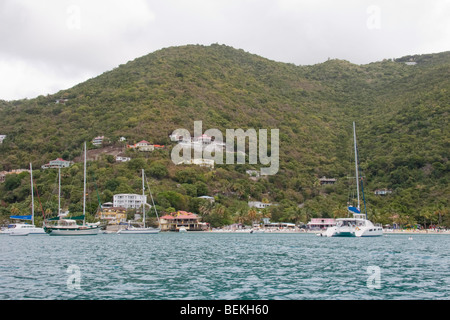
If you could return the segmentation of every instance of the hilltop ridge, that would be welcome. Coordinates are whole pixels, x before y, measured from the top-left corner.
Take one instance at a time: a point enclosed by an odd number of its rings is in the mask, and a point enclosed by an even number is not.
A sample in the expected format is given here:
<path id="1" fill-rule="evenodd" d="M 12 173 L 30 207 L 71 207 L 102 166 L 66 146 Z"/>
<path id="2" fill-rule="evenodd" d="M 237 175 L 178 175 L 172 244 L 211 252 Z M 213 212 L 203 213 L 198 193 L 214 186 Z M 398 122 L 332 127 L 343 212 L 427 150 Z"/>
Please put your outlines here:
<path id="1" fill-rule="evenodd" d="M 246 202 L 249 198 L 284 203 L 271 217 L 294 220 L 303 215 L 332 216 L 344 214 L 341 209 L 345 205 L 348 191 L 347 177 L 351 171 L 351 125 L 354 120 L 357 124 L 361 166 L 368 182 L 369 199 L 373 209 L 386 223 L 393 214 L 411 217 L 423 223 L 424 212 L 433 212 L 449 206 L 449 128 L 448 124 L 450 52 L 408 56 L 360 65 L 335 59 L 308 66 L 298 66 L 274 61 L 227 46 L 214 44 L 210 46 L 192 45 L 162 49 L 126 63 L 66 90 L 50 95 L 15 101 L 0 101 L 0 133 L 8 136 L 0 146 L 0 171 L 26 167 L 30 161 L 37 167 L 57 157 L 72 160 L 80 155 L 82 143 L 100 135 L 108 137 L 112 145 L 117 145 L 119 137 L 126 137 L 130 144 L 146 139 L 155 144 L 167 145 L 168 149 L 150 154 L 130 153 L 134 161 L 130 164 L 115 164 L 111 159 L 90 164 L 99 177 L 99 190 L 115 181 L 126 191 L 133 185 L 133 175 L 138 163 L 149 169 L 162 164 L 168 172 L 158 177 L 158 191 L 162 194 L 168 190 L 183 195 L 181 209 L 196 208 L 187 187 L 182 190 L 176 185 L 206 183 L 209 194 L 230 195 L 230 199 L 221 202 L 230 208 L 230 201 Z M 251 183 L 244 171 L 259 166 L 245 165 L 217 166 L 213 172 L 199 168 L 175 166 L 170 160 L 170 149 L 173 145 L 168 136 L 176 129 L 185 128 L 192 132 L 194 121 L 203 121 L 204 129 L 280 129 L 280 169 L 277 175 Z M 0 188 L 4 216 L 17 201 L 25 206 L 27 192 L 19 187 L 6 191 L 4 183 Z M 338 178 L 338 185 L 321 187 L 317 179 L 323 176 Z M 388 188 L 395 191 L 389 199 L 372 196 L 377 188 Z M 49 173 L 42 173 L 37 179 L 43 186 L 50 178 Z M 195 178 L 183 180 L 178 172 L 188 170 Z M 162 208 L 177 207 L 172 203 L 159 197 Z M 109 200 L 114 189 L 102 194 L 103 200 Z M 66 194 L 68 202 L 78 201 Z M 55 103 L 60 98 L 67 99 L 64 103 Z M 72 179 L 79 173 L 74 169 Z M 413 66 L 404 62 L 417 62 Z"/>

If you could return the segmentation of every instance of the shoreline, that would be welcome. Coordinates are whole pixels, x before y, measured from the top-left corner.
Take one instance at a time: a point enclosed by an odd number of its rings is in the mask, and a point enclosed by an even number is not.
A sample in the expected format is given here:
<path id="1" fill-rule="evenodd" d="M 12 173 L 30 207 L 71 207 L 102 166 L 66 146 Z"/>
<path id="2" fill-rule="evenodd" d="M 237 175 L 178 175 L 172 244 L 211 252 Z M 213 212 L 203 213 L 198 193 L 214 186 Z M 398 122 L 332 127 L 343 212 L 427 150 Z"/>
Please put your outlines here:
<path id="1" fill-rule="evenodd" d="M 412 234 L 419 235 L 450 235 L 450 230 L 442 231 L 420 230 L 384 230 L 382 235 L 414 235 Z M 253 230 L 254 234 L 262 233 L 285 234 L 318 234 L 324 232 L 325 230 L 310 231 L 288 230 Z M 210 233 L 218 233 L 216 234 L 225 233 L 231 233 L 244 234 L 251 233 L 250 230 L 212 230 L 208 231 L 189 231 L 192 233 L 194 232 L 201 233 L 205 232 Z"/>

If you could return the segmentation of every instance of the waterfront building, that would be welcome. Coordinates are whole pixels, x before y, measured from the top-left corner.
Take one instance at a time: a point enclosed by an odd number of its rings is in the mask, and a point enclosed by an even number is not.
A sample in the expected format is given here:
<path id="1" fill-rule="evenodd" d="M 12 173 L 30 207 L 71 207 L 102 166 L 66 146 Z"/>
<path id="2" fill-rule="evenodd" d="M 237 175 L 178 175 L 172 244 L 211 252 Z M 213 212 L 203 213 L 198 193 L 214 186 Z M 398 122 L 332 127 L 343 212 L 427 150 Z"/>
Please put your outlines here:
<path id="1" fill-rule="evenodd" d="M 127 220 L 127 216 L 126 209 L 122 207 L 112 207 L 108 206 L 102 206 L 102 209 L 99 214 L 99 219 L 108 221 L 108 224 L 118 224 L 121 222 L 126 222 Z"/>
<path id="2" fill-rule="evenodd" d="M 204 231 L 209 229 L 209 224 L 200 221 L 200 219 L 197 214 L 192 213 L 184 211 L 177 211 L 163 216 L 160 218 L 161 226 L 161 231 L 178 231 L 182 226 L 188 231 Z"/>
<path id="3" fill-rule="evenodd" d="M 312 218 L 311 220 L 307 225 L 308 229 L 313 230 L 317 230 L 326 229 L 330 227 L 332 227 L 336 225 L 336 220 L 331 218 Z"/>

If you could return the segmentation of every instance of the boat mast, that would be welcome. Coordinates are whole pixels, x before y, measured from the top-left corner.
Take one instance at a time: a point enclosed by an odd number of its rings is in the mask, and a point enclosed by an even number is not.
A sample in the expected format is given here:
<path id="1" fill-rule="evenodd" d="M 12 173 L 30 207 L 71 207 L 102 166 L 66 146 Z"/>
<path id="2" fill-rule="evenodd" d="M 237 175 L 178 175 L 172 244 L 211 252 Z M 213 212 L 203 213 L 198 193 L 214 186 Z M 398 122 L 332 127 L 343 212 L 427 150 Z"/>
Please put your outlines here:
<path id="1" fill-rule="evenodd" d="M 359 189 L 359 185 L 358 166 L 358 157 L 357 152 L 356 135 L 355 122 L 353 122 L 354 143 L 355 159 L 355 168 L 356 176 L 357 194 L 357 209 L 360 210 L 360 202 Z"/>
<path id="2" fill-rule="evenodd" d="M 145 197 L 145 193 L 144 178 L 144 169 L 142 169 L 142 196 L 143 212 L 143 217 L 144 229 L 145 227 L 145 207 L 146 201 L 144 201 Z"/>
<path id="3" fill-rule="evenodd" d="M 159 228 L 161 228 L 160 220 L 159 217 L 154 201 L 152 194 L 151 189 L 149 185 L 148 181 L 146 181 L 148 189 L 149 189 L 149 193 L 151 198 L 153 207 L 155 208 L 155 212 L 158 220 Z"/>
<path id="4" fill-rule="evenodd" d="M 86 198 L 86 143 L 85 141 L 84 148 L 84 178 L 83 185 L 84 183 L 83 194 L 83 225 L 85 225 L 85 216 Z"/>
<path id="5" fill-rule="evenodd" d="M 58 166 L 58 178 L 59 176 L 58 185 L 59 183 L 58 192 L 58 217 L 60 217 L 61 209 L 61 178 L 61 168 L 62 167 Z"/>
<path id="6" fill-rule="evenodd" d="M 32 163 L 30 163 L 30 168 L 31 184 L 31 189 L 32 205 L 32 225 L 34 225 L 34 195 L 33 180 Z"/>

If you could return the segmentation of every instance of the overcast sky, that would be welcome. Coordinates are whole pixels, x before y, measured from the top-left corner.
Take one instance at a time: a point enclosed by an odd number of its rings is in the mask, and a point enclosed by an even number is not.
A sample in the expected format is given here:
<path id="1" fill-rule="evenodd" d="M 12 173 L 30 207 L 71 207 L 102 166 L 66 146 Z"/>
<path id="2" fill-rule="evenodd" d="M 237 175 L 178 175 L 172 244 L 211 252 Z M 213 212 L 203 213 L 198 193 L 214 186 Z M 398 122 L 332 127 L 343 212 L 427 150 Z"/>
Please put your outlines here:
<path id="1" fill-rule="evenodd" d="M 411 54 L 436 53 L 450 50 L 450 0 L 387 0 L 383 1 L 369 0 L 126 0 L 0 0 L 0 99 L 9 100 L 28 98 L 54 93 L 68 88 L 136 58 L 166 47 L 193 44 L 209 45 L 213 43 L 225 44 L 273 60 L 301 65 L 309 65 L 323 62 L 330 58 L 344 59 L 357 64 L 364 64 L 390 58 L 396 58 Z"/>

